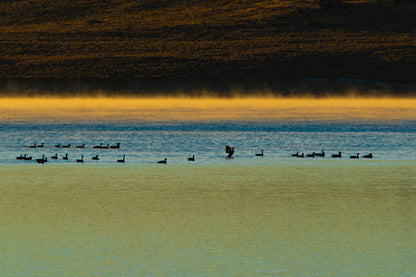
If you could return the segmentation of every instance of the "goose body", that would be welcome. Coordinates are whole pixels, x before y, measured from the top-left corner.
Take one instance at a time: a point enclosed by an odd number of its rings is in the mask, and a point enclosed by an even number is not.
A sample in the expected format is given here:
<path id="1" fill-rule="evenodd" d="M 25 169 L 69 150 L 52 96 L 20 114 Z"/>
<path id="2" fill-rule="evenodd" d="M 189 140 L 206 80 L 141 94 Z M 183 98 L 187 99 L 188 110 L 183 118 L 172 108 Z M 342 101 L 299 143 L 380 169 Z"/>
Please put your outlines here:
<path id="1" fill-rule="evenodd" d="M 234 158 L 232 157 L 234 153 L 234 149 L 235 149 L 234 147 L 226 146 L 225 147 L 225 151 L 228 155 L 227 154 L 227 158 Z"/>
<path id="2" fill-rule="evenodd" d="M 103 144 L 102 142 L 99 146 L 93 146 L 93 148 L 97 149 L 101 149 Z"/>
<path id="3" fill-rule="evenodd" d="M 304 158 L 304 153 L 300 154 L 302 155 L 297 155 L 298 158 Z"/>
<path id="4" fill-rule="evenodd" d="M 110 146 L 110 149 L 120 149 L 120 143 L 115 144 L 117 145 Z"/>
<path id="5" fill-rule="evenodd" d="M 99 155 L 94 156 L 96 157 L 92 157 L 92 160 L 99 160 Z"/>
<path id="6" fill-rule="evenodd" d="M 64 160 L 68 160 L 68 153 L 66 153 L 64 157 L 61 158 Z"/>
<path id="7" fill-rule="evenodd" d="M 28 148 L 36 148 L 36 144 L 28 146 Z"/>
<path id="8" fill-rule="evenodd" d="M 70 148 L 71 146 L 71 144 L 66 144 L 68 145 L 63 145 L 62 148 Z"/>
<path id="9" fill-rule="evenodd" d="M 340 152 L 337 153 L 339 154 L 332 154 L 332 158 L 341 158 L 342 157 L 342 153 Z"/>
<path id="10" fill-rule="evenodd" d="M 42 155 L 42 158 L 34 160 L 36 161 L 36 162 L 40 164 L 45 164 L 43 163 L 47 162 L 47 157 L 44 156 L 46 155 Z"/>
<path id="11" fill-rule="evenodd" d="M 85 144 L 83 144 L 79 146 L 76 146 L 76 148 L 85 148 Z"/>
<path id="12" fill-rule="evenodd" d="M 16 160 L 24 160 L 26 156 L 26 153 L 23 157 L 22 153 L 20 156 L 16 157 Z"/>
<path id="13" fill-rule="evenodd" d="M 76 162 L 78 163 L 82 163 L 85 161 L 83 159 L 84 157 L 82 154 L 81 159 L 77 159 Z"/>
<path id="14" fill-rule="evenodd" d="M 325 157 L 325 153 L 323 148 L 321 151 L 321 153 L 315 153 L 315 156 L 321 157 Z"/>
<path id="15" fill-rule="evenodd" d="M 44 148 L 44 143 L 40 143 L 42 144 L 40 145 L 35 146 L 38 148 Z"/>
<path id="16" fill-rule="evenodd" d="M 362 156 L 363 158 L 367 158 L 372 159 L 373 158 L 373 154 L 371 153 L 370 153 L 367 155 Z"/>
<path id="17" fill-rule="evenodd" d="M 193 156 L 188 158 L 187 160 L 190 161 L 195 161 L 195 155 L 193 155 Z"/>
<path id="18" fill-rule="evenodd" d="M 53 156 L 51 156 L 51 159 L 58 159 L 57 153 Z"/>
<path id="19" fill-rule="evenodd" d="M 256 155 L 254 156 L 259 156 L 263 157 L 264 155 L 264 151 L 262 148 L 261 153 L 254 154 Z"/>
<path id="20" fill-rule="evenodd" d="M 293 157 L 299 157 L 299 152 L 295 152 L 297 153 L 290 155 Z"/>
<path id="21" fill-rule="evenodd" d="M 356 154 L 358 155 L 351 155 L 350 158 L 353 159 L 359 159 L 359 153 Z"/>
<path id="22" fill-rule="evenodd" d="M 119 160 L 116 161 L 119 163 L 125 163 L 125 155 L 123 155 L 123 158 Z"/>
<path id="23" fill-rule="evenodd" d="M 307 154 L 307 157 L 315 157 L 316 153 L 314 152 L 311 153 L 313 154 Z"/>
<path id="24" fill-rule="evenodd" d="M 56 145 L 54 145 L 54 148 L 60 148 L 61 147 L 61 143 L 60 143 Z"/>
<path id="25" fill-rule="evenodd" d="M 167 162 L 167 158 L 165 158 L 165 159 L 157 162 L 157 163 L 162 164 L 166 164 Z"/>

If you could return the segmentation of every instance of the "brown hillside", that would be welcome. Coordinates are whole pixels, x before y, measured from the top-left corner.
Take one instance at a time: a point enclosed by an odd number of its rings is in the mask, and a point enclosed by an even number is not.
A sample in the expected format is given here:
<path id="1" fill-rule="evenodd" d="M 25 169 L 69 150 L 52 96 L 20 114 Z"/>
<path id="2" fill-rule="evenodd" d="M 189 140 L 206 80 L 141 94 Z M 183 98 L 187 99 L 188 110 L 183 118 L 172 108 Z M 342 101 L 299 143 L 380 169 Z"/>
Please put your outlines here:
<path id="1" fill-rule="evenodd" d="M 416 83 L 416 6 L 412 4 L 400 6 L 380 1 L 348 1 L 344 7 L 336 10 L 321 10 L 315 0 L 306 0 L 142 0 L 136 1 L 118 0 L 14 1 L 0 3 L 0 79 L 109 79 L 113 80 L 128 79 L 243 79 L 252 78 L 268 80 L 311 77 L 342 77 L 368 79 L 390 82 Z"/>

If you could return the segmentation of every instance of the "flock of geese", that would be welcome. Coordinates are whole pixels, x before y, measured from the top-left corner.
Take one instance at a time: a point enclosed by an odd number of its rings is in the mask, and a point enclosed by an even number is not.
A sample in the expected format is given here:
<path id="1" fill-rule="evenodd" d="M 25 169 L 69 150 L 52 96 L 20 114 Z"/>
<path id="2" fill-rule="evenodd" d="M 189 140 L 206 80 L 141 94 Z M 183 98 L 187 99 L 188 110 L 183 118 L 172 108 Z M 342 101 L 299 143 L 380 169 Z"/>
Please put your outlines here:
<path id="1" fill-rule="evenodd" d="M 290 155 L 293 157 L 301 158 L 308 157 L 313 157 L 311 158 L 318 157 L 325 157 L 326 154 L 325 153 L 323 148 L 320 153 L 314 152 L 305 156 L 304 153 L 300 154 L 299 153 L 298 151 L 297 153 Z M 332 158 L 342 158 L 342 153 L 340 152 L 331 155 Z M 355 153 L 357 154 L 351 155 L 348 157 L 351 159 L 359 159 L 360 155 L 360 153 Z M 363 157 L 362 158 L 372 159 L 374 154 L 370 153 L 366 155 L 361 156 Z"/>
<path id="2" fill-rule="evenodd" d="M 310 154 L 306 154 L 297 152 L 291 155 L 293 157 L 300 158 L 311 157 L 309 158 L 320 157 L 325 157 L 324 149 L 322 149 L 321 152 L 313 152 Z M 96 149 L 120 149 L 120 143 L 115 144 L 110 146 L 109 144 L 105 145 L 102 142 L 100 145 L 96 145 L 91 148 Z M 235 151 L 235 147 L 225 146 L 226 158 L 234 158 L 233 155 Z M 32 161 L 32 156 L 27 156 L 27 154 L 21 155 L 16 157 L 16 160 Z M 43 164 L 48 162 L 48 159 L 46 155 L 43 154 L 41 158 L 35 159 L 36 163 Z M 63 144 L 58 144 L 53 146 L 56 148 L 62 148 L 67 149 L 72 147 L 72 144 L 61 145 Z M 44 142 L 38 145 L 34 144 L 27 147 L 29 148 L 44 148 Z M 339 152 L 330 156 L 333 158 L 342 158 L 342 154 L 343 153 Z M 126 163 L 126 157 L 124 154 L 121 159 L 116 160 L 117 163 Z M 355 155 L 351 155 L 350 159 L 360 159 L 360 153 L 356 153 Z M 370 153 L 361 157 L 363 158 L 372 159 L 374 154 Z M 262 148 L 261 153 L 253 154 L 259 158 L 264 156 L 264 151 Z M 80 158 L 75 160 L 78 163 L 84 163 L 84 154 Z M 158 164 L 167 164 L 167 158 L 162 159 L 164 160 L 157 161 Z M 98 154 L 90 158 L 94 161 L 100 160 L 99 156 Z M 51 160 L 58 160 L 58 153 L 50 157 Z M 75 146 L 75 148 L 80 149 L 86 148 L 85 144 Z M 69 160 L 68 153 L 61 157 L 65 161 Z M 194 155 L 186 160 L 190 161 L 195 161 L 195 155 Z"/>

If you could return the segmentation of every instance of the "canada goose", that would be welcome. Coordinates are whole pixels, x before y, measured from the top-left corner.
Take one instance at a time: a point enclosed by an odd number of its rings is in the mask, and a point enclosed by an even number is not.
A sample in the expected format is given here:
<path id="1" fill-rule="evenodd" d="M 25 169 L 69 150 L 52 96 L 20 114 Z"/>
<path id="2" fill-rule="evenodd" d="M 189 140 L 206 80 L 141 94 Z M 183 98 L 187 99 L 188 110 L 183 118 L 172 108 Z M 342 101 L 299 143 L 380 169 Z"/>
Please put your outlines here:
<path id="1" fill-rule="evenodd" d="M 119 160 L 116 161 L 119 163 L 125 163 L 125 155 L 123 155 L 123 158 Z"/>
<path id="2" fill-rule="evenodd" d="M 120 143 L 115 144 L 117 145 L 111 146 L 110 145 L 110 149 L 120 149 Z"/>
<path id="3" fill-rule="evenodd" d="M 315 157 L 316 153 L 314 152 L 311 153 L 313 154 L 307 154 L 307 157 Z"/>
<path id="4" fill-rule="evenodd" d="M 351 155 L 350 158 L 353 159 L 359 159 L 359 153 L 356 154 L 358 155 Z"/>
<path id="5" fill-rule="evenodd" d="M 109 149 L 109 144 L 106 145 L 108 146 L 103 146 L 102 149 Z"/>
<path id="6" fill-rule="evenodd" d="M 51 156 L 51 159 L 58 159 L 57 153 L 53 156 Z"/>
<path id="7" fill-rule="evenodd" d="M 76 146 L 76 148 L 85 148 L 85 144 L 83 144 L 79 146 Z"/>
<path id="8" fill-rule="evenodd" d="M 290 155 L 293 157 L 299 157 L 299 152 L 295 152 L 297 153 Z"/>
<path id="9" fill-rule="evenodd" d="M 367 158 L 372 159 L 373 158 L 373 154 L 371 152 L 370 154 L 362 156 L 363 158 Z"/>
<path id="10" fill-rule="evenodd" d="M 188 158 L 187 160 L 190 161 L 195 161 L 195 155 L 193 155 L 193 156 Z"/>
<path id="11" fill-rule="evenodd" d="M 44 143 L 40 143 L 42 144 L 40 145 L 35 146 L 38 148 L 44 148 Z"/>
<path id="12" fill-rule="evenodd" d="M 76 162 L 78 163 L 82 163 L 85 161 L 83 159 L 84 157 L 82 154 L 81 159 L 77 159 Z"/>
<path id="13" fill-rule="evenodd" d="M 66 153 L 64 157 L 61 158 L 64 160 L 68 160 L 68 153 Z"/>
<path id="14" fill-rule="evenodd" d="M 16 157 L 16 160 L 24 160 L 25 156 L 26 158 L 26 153 L 23 157 L 22 153 L 20 156 Z"/>
<path id="15" fill-rule="evenodd" d="M 32 156 L 27 157 L 25 153 L 23 160 L 24 158 L 25 161 L 32 160 Z"/>
<path id="16" fill-rule="evenodd" d="M 166 164 L 167 162 L 167 158 L 165 158 L 165 159 L 157 162 L 157 163 L 162 164 Z"/>
<path id="17" fill-rule="evenodd" d="M 228 155 L 227 154 L 227 158 L 234 158 L 232 157 L 234 153 L 234 149 L 235 149 L 234 147 L 226 146 L 225 147 L 225 151 Z"/>
<path id="18" fill-rule="evenodd" d="M 93 148 L 97 149 L 101 149 L 103 144 L 102 142 L 99 146 L 93 146 Z"/>
<path id="19" fill-rule="evenodd" d="M 99 155 L 94 156 L 96 157 L 92 157 L 92 160 L 99 160 Z"/>
<path id="20" fill-rule="evenodd" d="M 46 155 L 42 155 L 42 158 L 40 159 L 38 159 L 34 160 L 38 163 L 43 164 L 46 162 L 47 162 L 47 157 L 44 156 Z"/>
<path id="21" fill-rule="evenodd" d="M 56 145 L 54 145 L 54 148 L 60 148 L 61 147 L 61 143 L 60 143 Z"/>
<path id="22" fill-rule="evenodd" d="M 304 153 L 301 153 L 303 154 L 296 156 L 299 158 L 304 158 Z"/>
<path id="23" fill-rule="evenodd" d="M 36 144 L 28 146 L 28 148 L 36 148 Z"/>
<path id="24" fill-rule="evenodd" d="M 332 154 L 332 158 L 341 158 L 342 156 L 341 152 L 338 152 L 338 154 Z"/>
<path id="25" fill-rule="evenodd" d="M 63 145 L 62 148 L 70 148 L 71 146 L 71 144 L 66 144 L 68 145 Z"/>
<path id="26" fill-rule="evenodd" d="M 256 155 L 254 156 L 259 156 L 263 157 L 264 155 L 264 151 L 262 148 L 261 153 L 254 154 Z"/>
<path id="27" fill-rule="evenodd" d="M 323 148 L 321 151 L 321 153 L 315 153 L 315 156 L 324 157 L 325 157 L 325 153 Z"/>

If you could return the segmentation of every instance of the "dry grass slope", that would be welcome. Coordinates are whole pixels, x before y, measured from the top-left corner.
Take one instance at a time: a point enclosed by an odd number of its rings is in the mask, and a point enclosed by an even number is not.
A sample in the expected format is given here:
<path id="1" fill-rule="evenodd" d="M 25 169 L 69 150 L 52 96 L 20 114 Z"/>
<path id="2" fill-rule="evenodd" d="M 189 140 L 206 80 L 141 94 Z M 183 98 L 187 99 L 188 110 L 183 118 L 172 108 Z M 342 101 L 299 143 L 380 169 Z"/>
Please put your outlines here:
<path id="1" fill-rule="evenodd" d="M 251 78 L 266 80 L 293 79 L 308 77 L 345 77 L 378 80 L 390 82 L 416 83 L 416 7 L 413 3 L 401 6 L 381 1 L 347 1 L 343 9 L 321 10 L 316 0 L 141 0 L 137 1 L 117 0 L 72 0 L 58 1 L 36 0 L 8 1 L 0 2 L 0 79 L 113 80 L 136 79 L 146 80 L 163 79 L 232 79 L 236 80 Z"/>

